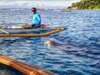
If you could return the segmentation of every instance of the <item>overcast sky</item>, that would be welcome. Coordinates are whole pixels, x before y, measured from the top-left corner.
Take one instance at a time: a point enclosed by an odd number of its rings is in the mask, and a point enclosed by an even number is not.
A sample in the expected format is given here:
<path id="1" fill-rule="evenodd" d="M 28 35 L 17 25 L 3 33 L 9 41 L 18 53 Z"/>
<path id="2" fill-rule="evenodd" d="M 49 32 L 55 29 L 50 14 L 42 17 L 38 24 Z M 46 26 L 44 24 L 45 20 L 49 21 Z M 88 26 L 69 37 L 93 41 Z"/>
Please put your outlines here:
<path id="1" fill-rule="evenodd" d="M 0 0 L 0 7 L 31 7 L 44 8 L 64 8 L 70 5 L 74 2 L 81 1 L 79 0 Z"/>

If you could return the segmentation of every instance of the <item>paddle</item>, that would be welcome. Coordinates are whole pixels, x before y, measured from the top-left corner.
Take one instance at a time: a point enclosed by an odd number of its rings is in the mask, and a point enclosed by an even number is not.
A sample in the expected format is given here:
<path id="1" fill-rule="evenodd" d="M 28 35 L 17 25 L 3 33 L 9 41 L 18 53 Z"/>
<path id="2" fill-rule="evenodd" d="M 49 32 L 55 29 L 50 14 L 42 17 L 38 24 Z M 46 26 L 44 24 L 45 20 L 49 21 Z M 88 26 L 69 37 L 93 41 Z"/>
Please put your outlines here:
<path id="1" fill-rule="evenodd" d="M 0 28 L 0 32 L 5 32 L 3 33 L 9 34 L 9 32 L 8 32 L 1 27 Z"/>

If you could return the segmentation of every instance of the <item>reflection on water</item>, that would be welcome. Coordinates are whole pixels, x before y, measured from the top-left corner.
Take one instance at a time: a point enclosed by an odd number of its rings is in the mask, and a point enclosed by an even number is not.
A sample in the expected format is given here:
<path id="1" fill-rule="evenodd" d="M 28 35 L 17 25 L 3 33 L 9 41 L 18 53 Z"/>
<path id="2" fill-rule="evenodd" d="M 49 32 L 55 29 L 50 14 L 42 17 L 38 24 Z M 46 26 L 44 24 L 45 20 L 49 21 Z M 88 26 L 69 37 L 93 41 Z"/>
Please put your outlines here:
<path id="1" fill-rule="evenodd" d="M 6 66 L 2 64 L 0 64 L 0 75 L 24 75 L 18 71 L 17 70 L 12 68 L 8 66 Z"/>
<path id="2" fill-rule="evenodd" d="M 0 70 L 0 75 L 13 75 L 8 72 L 9 71 L 4 70 Z"/>
<path id="3" fill-rule="evenodd" d="M 36 66 L 52 72 L 56 75 L 95 75 L 99 75 L 100 71 L 100 31 L 100 11 L 96 11 L 80 10 L 74 10 L 70 12 L 56 11 L 46 10 L 40 11 L 40 12 L 43 19 L 43 23 L 51 24 L 49 25 L 52 26 L 63 26 L 67 28 L 65 31 L 61 32 L 49 37 L 35 38 L 0 38 L 0 54 L 5 55 L 7 55 L 18 60 L 34 66 Z M 31 15 L 32 15 L 31 11 L 22 9 L 19 9 L 15 10 L 16 9 L 8 10 L 7 9 L 0 12 L 0 22 L 12 23 L 12 22 L 16 23 L 21 22 L 31 22 Z M 44 41 L 46 41 L 49 40 L 54 41 L 55 45 L 54 43 L 49 47 L 48 48 L 46 44 L 44 44 Z M 11 11 L 13 10 L 15 12 L 7 13 L 4 11 Z M 57 43 L 57 45 L 56 46 L 55 44 Z M 23 13 L 19 13 L 21 12 L 23 12 Z M 10 19 L 9 21 L 7 20 Z"/>

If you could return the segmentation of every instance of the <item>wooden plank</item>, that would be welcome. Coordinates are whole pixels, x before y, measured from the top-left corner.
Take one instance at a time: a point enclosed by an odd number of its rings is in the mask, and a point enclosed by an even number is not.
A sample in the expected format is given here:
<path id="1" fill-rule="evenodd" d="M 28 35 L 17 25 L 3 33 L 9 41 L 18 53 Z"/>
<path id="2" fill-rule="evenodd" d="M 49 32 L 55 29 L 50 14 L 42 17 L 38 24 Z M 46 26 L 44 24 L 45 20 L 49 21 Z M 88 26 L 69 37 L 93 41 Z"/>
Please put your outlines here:
<path id="1" fill-rule="evenodd" d="M 47 72 L 38 68 L 30 66 L 30 65 L 25 64 L 21 62 L 19 62 L 10 58 L 6 56 L 0 56 L 0 63 L 11 67 L 14 68 L 19 71 L 26 75 L 54 75 L 49 72 Z"/>

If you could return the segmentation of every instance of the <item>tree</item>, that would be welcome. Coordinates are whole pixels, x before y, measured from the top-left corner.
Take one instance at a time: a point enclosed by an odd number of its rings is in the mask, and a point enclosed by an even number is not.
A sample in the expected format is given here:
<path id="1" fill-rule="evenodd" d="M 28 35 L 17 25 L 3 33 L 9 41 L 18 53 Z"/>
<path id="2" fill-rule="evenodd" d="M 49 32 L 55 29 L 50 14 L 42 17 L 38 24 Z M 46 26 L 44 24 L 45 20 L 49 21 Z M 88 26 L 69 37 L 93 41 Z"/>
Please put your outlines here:
<path id="1" fill-rule="evenodd" d="M 100 9 L 100 0 L 81 0 L 80 2 L 74 3 L 73 3 L 71 7 L 74 8 L 74 7 L 80 9 Z"/>

